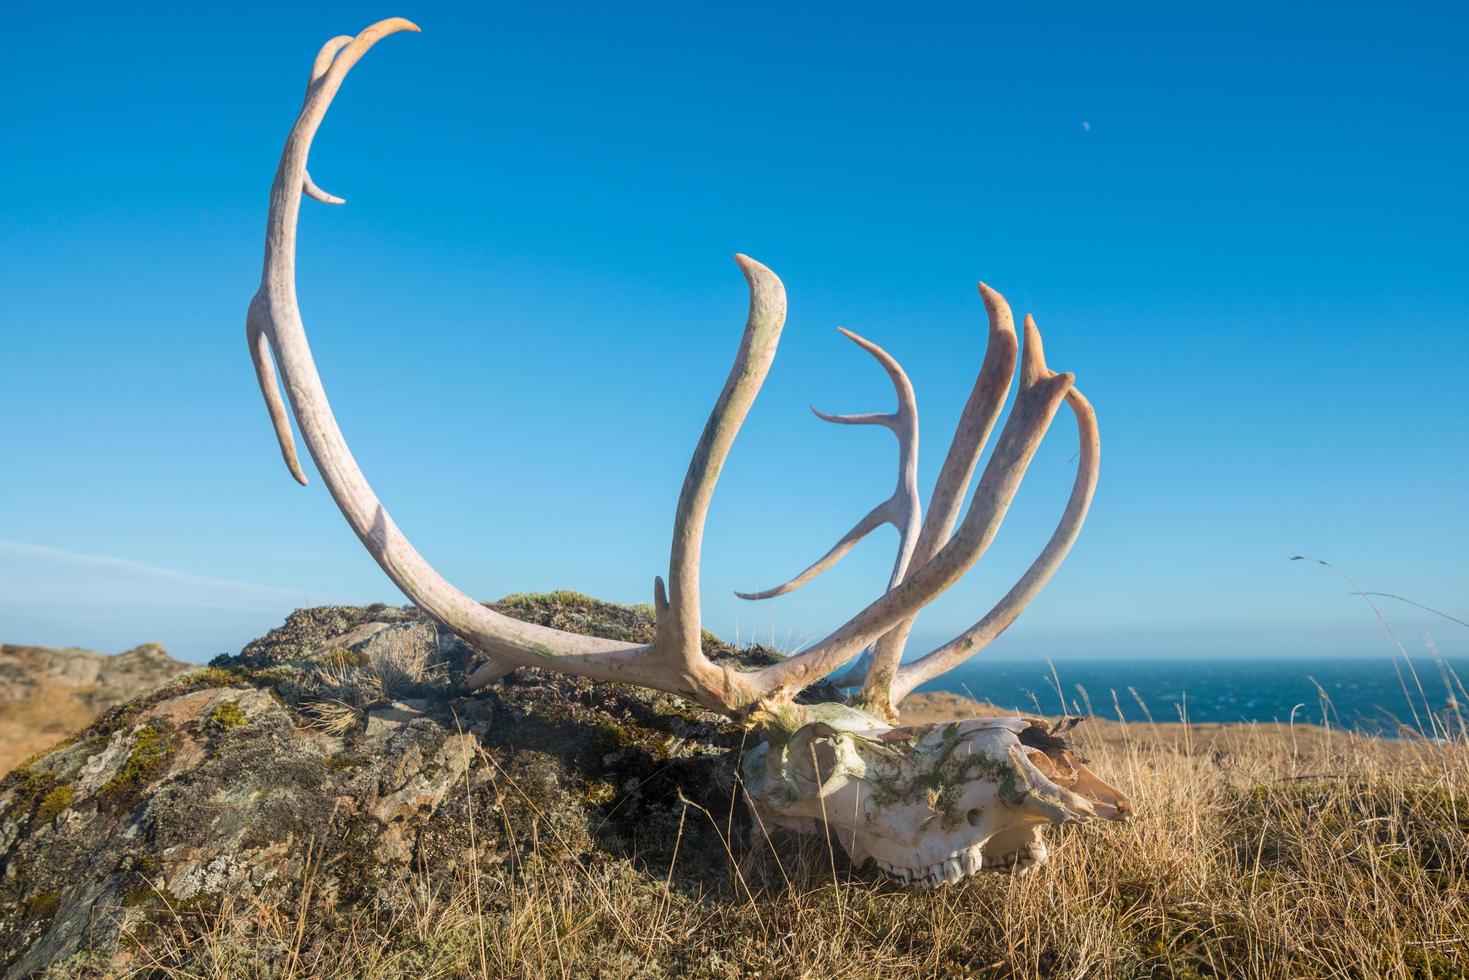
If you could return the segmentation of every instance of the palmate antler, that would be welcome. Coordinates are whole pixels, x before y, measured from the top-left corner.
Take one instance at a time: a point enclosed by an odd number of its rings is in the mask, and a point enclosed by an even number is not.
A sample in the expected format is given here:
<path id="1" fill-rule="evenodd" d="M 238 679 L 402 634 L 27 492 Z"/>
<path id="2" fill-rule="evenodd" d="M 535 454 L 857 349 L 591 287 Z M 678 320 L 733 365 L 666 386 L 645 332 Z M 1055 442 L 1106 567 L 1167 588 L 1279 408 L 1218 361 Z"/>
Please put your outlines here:
<path id="1" fill-rule="evenodd" d="M 887 521 L 899 528 L 901 543 L 888 590 L 825 639 L 798 655 L 760 670 L 742 671 L 711 663 L 700 650 L 699 565 L 704 524 L 720 469 L 773 361 L 787 309 L 784 288 L 772 271 L 746 256 L 735 256 L 750 292 L 749 316 L 735 362 L 694 451 L 675 514 L 667 587 L 655 578 L 656 639 L 646 646 L 600 639 L 529 624 L 496 613 L 457 589 L 429 565 L 395 525 L 361 472 L 336 423 L 311 354 L 297 304 L 294 276 L 296 232 L 302 192 L 328 204 L 343 202 L 317 188 L 306 171 L 311 141 L 347 72 L 374 43 L 390 34 L 419 28 L 395 17 L 373 25 L 354 38 L 342 36 L 327 42 L 315 60 L 300 113 L 287 138 L 271 191 L 262 282 L 247 312 L 247 336 L 257 375 L 287 467 L 304 484 L 280 384 L 281 380 L 303 439 L 335 502 L 368 551 L 405 595 L 491 660 L 467 679 L 472 688 L 519 666 L 535 666 L 595 678 L 617 680 L 678 694 L 738 718 L 779 719 L 783 727 L 800 718 L 791 701 L 795 693 L 878 644 L 863 692 L 864 702 L 883 713 L 914 686 L 952 668 L 1008 626 L 1056 569 L 1080 529 L 1096 479 L 1097 436 L 1094 416 L 1067 374 L 1052 373 L 1045 365 L 1038 331 L 1027 317 L 1017 398 L 962 522 L 958 518 L 977 460 L 1002 407 L 1015 366 L 1017 342 L 1008 309 L 1000 295 L 981 285 L 991 324 L 989 349 L 935 489 L 927 520 L 920 525 L 916 483 L 917 419 L 911 385 L 895 359 L 864 339 L 847 334 L 882 363 L 898 390 L 899 408 L 894 415 L 827 417 L 846 424 L 885 424 L 898 435 L 901 451 L 899 485 L 890 499 L 870 513 L 821 561 L 782 587 L 753 595 L 761 597 L 791 590 L 828 568 L 869 531 Z M 1082 457 L 1071 501 L 1047 548 L 1007 596 L 975 627 L 912 664 L 898 667 L 904 641 L 917 613 L 967 572 L 989 545 L 1048 426 L 1064 400 L 1074 408 L 1081 432 Z"/>

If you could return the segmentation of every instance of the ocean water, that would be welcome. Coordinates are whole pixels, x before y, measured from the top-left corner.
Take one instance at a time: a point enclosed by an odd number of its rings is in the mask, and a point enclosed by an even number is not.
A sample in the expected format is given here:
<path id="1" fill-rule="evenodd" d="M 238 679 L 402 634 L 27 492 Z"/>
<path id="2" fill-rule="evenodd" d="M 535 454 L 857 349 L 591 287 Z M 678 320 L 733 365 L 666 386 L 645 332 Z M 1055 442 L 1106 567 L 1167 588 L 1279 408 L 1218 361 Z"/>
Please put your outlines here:
<path id="1" fill-rule="evenodd" d="M 1178 722 L 1183 710 L 1191 722 L 1289 722 L 1322 722 L 1375 733 L 1394 734 L 1400 722 L 1428 732 L 1425 704 L 1439 714 L 1452 699 L 1469 721 L 1469 660 L 1416 657 L 1412 661 L 1416 682 L 1401 658 L 1231 658 L 1188 660 L 1149 659 L 1053 661 L 1054 669 L 1044 661 L 985 661 L 982 656 L 919 689 L 958 692 L 1008 709 L 1055 714 L 1064 711 L 1134 721 Z"/>

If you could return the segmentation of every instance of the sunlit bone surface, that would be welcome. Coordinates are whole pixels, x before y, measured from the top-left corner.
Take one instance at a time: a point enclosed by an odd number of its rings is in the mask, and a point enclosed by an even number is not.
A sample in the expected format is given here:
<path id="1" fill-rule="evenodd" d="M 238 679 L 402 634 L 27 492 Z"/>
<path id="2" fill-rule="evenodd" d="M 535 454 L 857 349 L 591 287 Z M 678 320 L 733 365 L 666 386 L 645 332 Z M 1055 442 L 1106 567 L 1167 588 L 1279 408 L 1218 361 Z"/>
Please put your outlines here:
<path id="1" fill-rule="evenodd" d="M 302 196 L 332 205 L 345 202 L 321 189 L 306 170 L 313 140 L 349 71 L 379 40 L 419 28 L 399 17 L 327 41 L 311 64 L 302 105 L 287 135 L 269 197 L 262 278 L 245 318 L 249 351 L 284 462 L 297 482 L 307 483 L 290 417 L 341 513 L 372 557 L 405 595 L 484 658 L 465 679 L 471 691 L 524 666 L 667 691 L 729 716 L 762 739 L 747 774 L 752 808 L 775 824 L 809 830 L 832 826 L 856 861 L 871 857 L 899 880 L 949 881 L 983 867 L 1029 866 L 1045 858 L 1039 826 L 1078 817 L 1120 817 L 1129 809 L 1120 795 L 1088 773 L 1045 723 L 1026 719 L 983 720 L 930 728 L 894 728 L 905 695 L 968 660 L 1003 633 L 1054 575 L 1081 533 L 1099 477 L 1100 438 L 1096 414 L 1070 374 L 1049 368 L 1036 321 L 1027 315 L 1019 332 L 1005 297 L 982 282 L 978 289 L 988 321 L 983 358 L 925 508 L 918 489 L 918 413 L 915 389 L 897 359 L 871 340 L 843 331 L 887 373 L 897 397 L 896 411 L 819 416 L 835 423 L 887 427 L 898 440 L 898 475 L 893 494 L 862 517 L 828 552 L 791 580 L 741 596 L 756 601 L 782 596 L 830 569 L 875 529 L 889 522 L 899 531 L 899 550 L 886 586 L 833 631 L 800 652 L 753 670 L 711 660 L 703 653 L 700 586 L 703 535 L 717 480 L 774 359 L 786 318 L 786 289 L 774 271 L 745 255 L 735 256 L 750 294 L 747 321 L 732 365 L 695 446 L 675 509 L 667 576 L 652 576 L 655 634 L 649 643 L 598 638 L 505 617 L 450 582 L 414 547 L 372 488 L 339 428 L 315 362 L 297 299 L 295 261 Z M 1013 586 L 971 627 L 920 657 L 904 656 L 916 616 L 975 566 L 992 543 L 1043 439 L 1064 404 L 1076 423 L 1077 467 L 1069 498 L 1050 538 Z M 809 705 L 796 700 L 802 689 L 847 667 L 837 686 L 861 688 L 846 702 Z"/>
<path id="2" fill-rule="evenodd" d="M 827 710 L 825 719 L 809 722 L 784 743 L 768 740 L 747 757 L 744 774 L 749 801 L 764 825 L 805 832 L 828 828 L 857 865 L 871 858 L 884 873 L 897 881 L 935 886 L 952 883 L 982 870 L 1023 870 L 1045 861 L 1048 853 L 1040 834 L 1044 825 L 1086 819 L 1119 819 L 1130 812 L 1130 804 L 1118 791 L 1092 774 L 1061 736 L 1075 720 L 1056 724 L 1025 717 L 992 718 L 905 728 L 890 728 L 859 711 Z"/>

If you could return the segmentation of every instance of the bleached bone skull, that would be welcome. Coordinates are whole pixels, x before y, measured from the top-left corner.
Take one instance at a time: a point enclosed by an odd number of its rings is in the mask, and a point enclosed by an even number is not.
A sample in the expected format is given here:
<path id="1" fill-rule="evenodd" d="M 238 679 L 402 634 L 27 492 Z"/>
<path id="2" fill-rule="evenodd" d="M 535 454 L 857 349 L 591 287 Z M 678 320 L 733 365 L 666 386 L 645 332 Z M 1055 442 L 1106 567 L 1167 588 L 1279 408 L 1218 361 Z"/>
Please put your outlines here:
<path id="1" fill-rule="evenodd" d="M 864 603 L 841 627 L 793 655 L 750 671 L 712 660 L 703 652 L 699 571 L 708 510 L 731 447 L 772 366 L 786 318 L 785 286 L 772 270 L 745 255 L 736 255 L 751 301 L 737 355 L 692 454 L 675 510 L 667 576 L 653 577 L 654 632 L 650 642 L 592 636 L 510 618 L 451 584 L 409 541 L 372 488 L 339 428 L 308 342 L 296 290 L 297 225 L 304 196 L 329 205 L 345 203 L 316 184 L 307 168 L 312 143 L 348 72 L 380 39 L 419 28 L 404 18 L 387 18 L 355 35 L 332 37 L 318 52 L 270 189 L 262 279 L 245 318 L 249 352 L 283 460 L 297 482 L 308 483 L 295 443 L 297 431 L 343 516 L 374 559 L 408 598 L 485 658 L 464 679 L 471 692 L 523 666 L 639 686 L 683 697 L 761 732 L 766 741 L 746 770 L 752 805 L 769 823 L 804 829 L 832 826 L 855 861 L 874 856 L 888 873 L 906 880 L 949 881 L 983 867 L 1027 866 L 1045 858 L 1038 831 L 1045 822 L 1124 815 L 1127 801 L 1083 768 L 1050 725 L 1026 718 L 996 719 L 900 729 L 843 704 L 800 705 L 797 694 L 828 675 L 841 687 L 861 687 L 853 702 L 894 723 L 905 695 L 962 664 L 1003 634 L 1053 576 L 1081 533 L 1101 471 L 1098 417 L 1071 374 L 1050 368 L 1035 318 L 1026 315 L 1019 330 L 1005 297 L 984 283 L 977 285 L 989 324 L 983 359 L 925 506 L 918 489 L 918 418 L 914 387 L 898 360 L 874 342 L 844 329 L 845 335 L 874 358 L 893 383 L 895 412 L 818 416 L 838 424 L 886 426 L 898 441 L 897 480 L 892 495 L 870 510 L 822 557 L 782 585 L 738 595 L 753 602 L 787 594 L 830 569 L 862 539 L 886 523 L 898 531 L 898 552 L 884 592 Z M 978 563 L 1000 527 L 1041 443 L 1064 404 L 1076 423 L 1077 470 L 1065 508 L 1050 538 L 1016 583 L 972 627 L 919 657 L 904 655 L 917 615 Z M 871 654 L 847 681 L 832 675 L 869 650 Z"/>
<path id="2" fill-rule="evenodd" d="M 1023 870 L 1045 861 L 1048 853 L 1040 835 L 1044 825 L 1091 818 L 1122 819 L 1132 810 L 1119 791 L 1092 774 L 1062 736 L 1078 719 L 1055 724 L 1026 717 L 991 718 L 892 729 L 860 711 L 823 704 L 816 709 L 826 716 L 803 725 L 787 742 L 765 742 L 745 758 L 744 775 L 749 802 L 764 825 L 815 833 L 826 825 L 858 866 L 871 857 L 891 879 L 937 887 L 983 870 Z"/>

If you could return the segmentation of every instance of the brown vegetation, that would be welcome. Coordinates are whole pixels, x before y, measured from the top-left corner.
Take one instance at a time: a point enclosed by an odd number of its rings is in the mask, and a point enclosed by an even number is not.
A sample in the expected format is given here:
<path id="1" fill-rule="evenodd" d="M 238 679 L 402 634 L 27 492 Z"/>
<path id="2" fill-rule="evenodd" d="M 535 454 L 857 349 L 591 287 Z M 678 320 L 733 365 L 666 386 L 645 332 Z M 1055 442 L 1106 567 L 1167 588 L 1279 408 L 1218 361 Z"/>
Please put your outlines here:
<path id="1" fill-rule="evenodd" d="M 677 856 L 661 880 L 625 860 L 587 864 L 558 857 L 557 827 L 537 821 L 498 829 L 542 842 L 523 864 L 462 874 L 454 887 L 405 887 L 392 911 L 356 914 L 335 925 L 329 941 L 285 907 L 228 908 L 207 919 L 182 911 L 148 940 L 139 975 L 369 977 L 657 976 L 1254 977 L 1464 978 L 1469 975 L 1469 756 L 1464 747 L 1371 740 L 1317 728 L 1140 726 L 1109 725 L 1088 747 L 1098 769 L 1114 775 L 1140 807 L 1129 825 L 1072 827 L 1057 835 L 1052 862 L 1020 876 L 986 875 L 935 892 L 895 888 L 870 870 L 854 869 L 817 841 L 729 841 L 728 884 L 699 889 L 679 880 Z M 728 815 L 689 806 L 684 820 L 723 825 Z M 503 773 L 496 791 L 508 799 L 526 792 Z M 304 895 L 314 886 L 309 868 L 297 885 Z M 501 821 L 508 810 L 478 816 L 485 825 Z"/>
<path id="2" fill-rule="evenodd" d="M 0 775 L 90 724 L 102 711 L 151 690 L 190 667 L 171 658 L 156 644 L 145 645 L 112 657 L 82 649 L 57 649 L 0 643 Z"/>
<path id="3" fill-rule="evenodd" d="M 0 933 L 57 953 L 9 963 L 53 977 L 265 978 L 344 977 L 1336 977 L 1464 980 L 1469 974 L 1469 744 L 1375 740 L 1321 727 L 1122 724 L 1093 718 L 1077 730 L 1082 749 L 1138 806 L 1130 823 L 1071 826 L 1049 833 L 1052 861 L 1023 875 L 985 874 L 936 891 L 898 888 L 819 838 L 770 837 L 746 817 L 732 763 L 740 748 L 739 731 L 668 696 L 527 669 L 472 698 L 454 697 L 465 654 L 410 609 L 306 609 L 240 655 L 107 716 L 69 747 L 0 783 L 0 832 L 17 834 L 8 866 L 32 880 L 0 881 Z M 645 632 L 647 613 L 564 594 L 517 599 L 526 618 L 580 617 L 588 630 Z M 926 695 L 904 705 L 914 723 L 985 714 L 993 709 L 951 695 Z M 343 707 L 343 730 L 326 735 L 318 728 L 321 704 Z M 61 944 L 65 922 L 81 930 Z"/>

